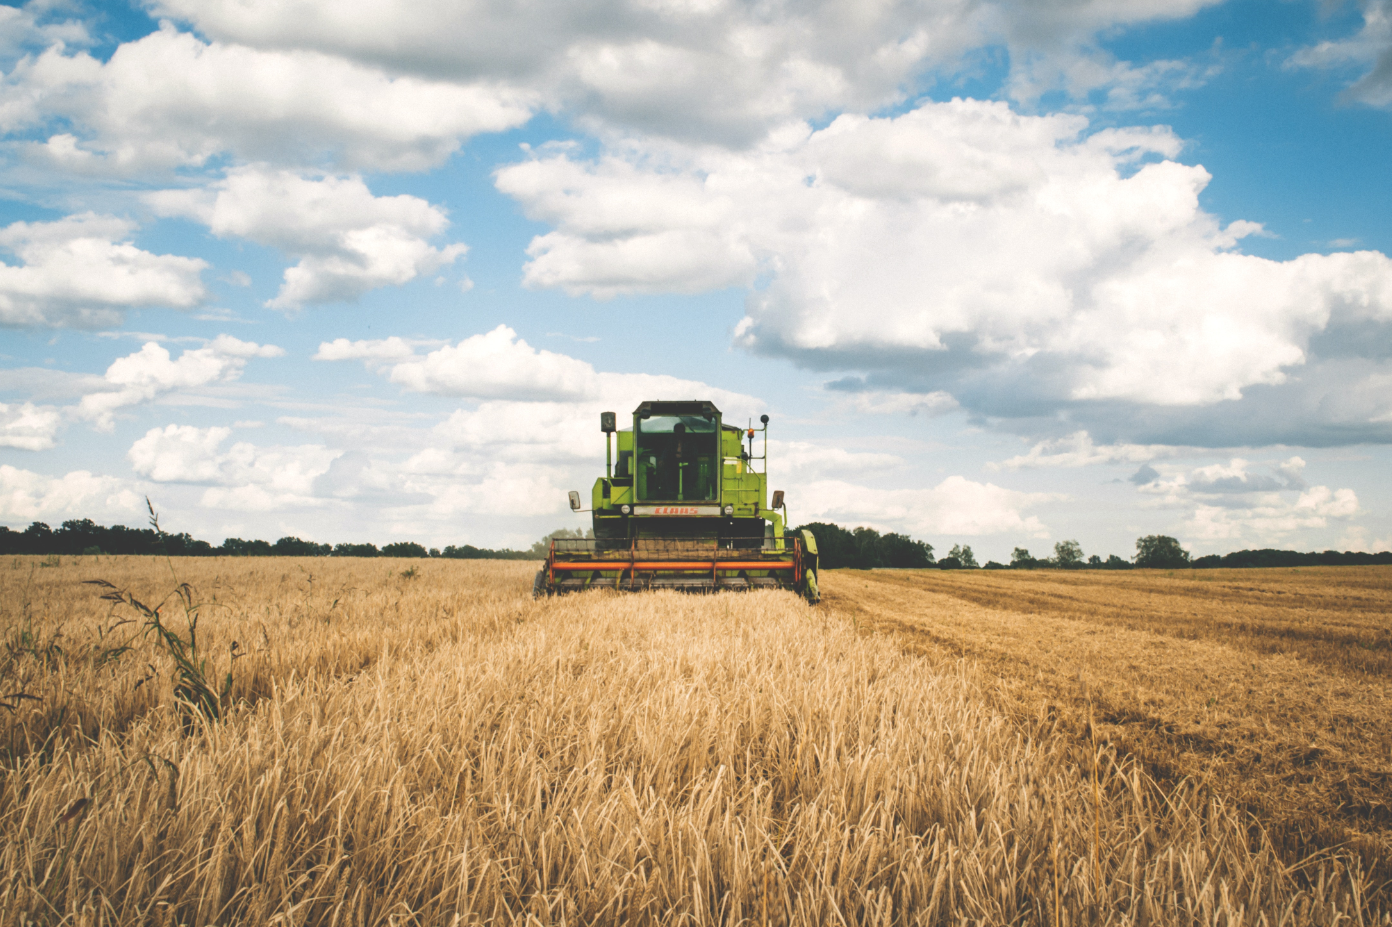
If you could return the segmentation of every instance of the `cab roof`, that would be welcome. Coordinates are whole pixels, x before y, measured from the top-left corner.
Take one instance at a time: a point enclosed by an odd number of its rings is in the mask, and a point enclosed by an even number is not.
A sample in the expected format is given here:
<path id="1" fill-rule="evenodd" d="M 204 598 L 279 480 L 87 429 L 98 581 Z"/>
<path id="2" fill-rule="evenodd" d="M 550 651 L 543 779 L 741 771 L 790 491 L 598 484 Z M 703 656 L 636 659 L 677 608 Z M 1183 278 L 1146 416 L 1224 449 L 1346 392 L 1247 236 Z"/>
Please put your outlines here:
<path id="1" fill-rule="evenodd" d="M 633 411 L 636 417 L 698 415 L 720 417 L 721 413 L 713 403 L 706 401 L 688 400 L 690 401 L 644 401 Z"/>

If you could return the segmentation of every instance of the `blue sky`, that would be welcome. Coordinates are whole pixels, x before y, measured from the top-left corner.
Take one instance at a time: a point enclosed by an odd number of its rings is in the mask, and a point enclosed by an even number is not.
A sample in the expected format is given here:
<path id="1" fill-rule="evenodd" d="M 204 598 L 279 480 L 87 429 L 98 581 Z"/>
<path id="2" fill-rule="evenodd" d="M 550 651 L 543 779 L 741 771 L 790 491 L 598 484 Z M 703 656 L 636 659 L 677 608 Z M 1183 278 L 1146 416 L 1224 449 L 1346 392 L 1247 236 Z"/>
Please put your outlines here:
<path id="1" fill-rule="evenodd" d="M 0 524 L 85 518 L 138 525 L 148 495 L 169 527 L 201 536 L 524 546 L 554 528 L 584 526 L 564 500 L 603 468 L 597 413 L 656 398 L 713 398 L 730 417 L 772 416 L 772 484 L 786 490 L 792 517 L 907 532 L 940 548 L 970 543 L 983 561 L 1075 538 L 1087 553 L 1130 555 L 1140 534 L 1172 534 L 1197 554 L 1251 547 L 1392 549 L 1392 219 L 1392 2 L 918 0 L 865 5 L 618 0 L 533 4 L 203 0 L 92 4 L 58 2 L 0 6 Z"/>

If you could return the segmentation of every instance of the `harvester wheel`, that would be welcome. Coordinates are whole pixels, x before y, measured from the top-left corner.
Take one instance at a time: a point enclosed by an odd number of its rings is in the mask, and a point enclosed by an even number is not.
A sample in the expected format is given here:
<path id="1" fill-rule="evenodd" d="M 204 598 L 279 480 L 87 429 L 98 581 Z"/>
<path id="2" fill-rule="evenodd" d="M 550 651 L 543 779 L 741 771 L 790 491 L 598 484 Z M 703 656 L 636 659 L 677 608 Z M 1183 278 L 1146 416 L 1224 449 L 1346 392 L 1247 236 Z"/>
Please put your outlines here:
<path id="1" fill-rule="evenodd" d="M 534 599 L 540 598 L 548 593 L 546 586 L 546 570 L 539 570 L 536 574 L 533 585 L 532 594 Z"/>
<path id="2" fill-rule="evenodd" d="M 809 571 L 806 575 L 804 594 L 809 604 L 817 604 L 820 600 L 820 595 L 815 572 Z"/>

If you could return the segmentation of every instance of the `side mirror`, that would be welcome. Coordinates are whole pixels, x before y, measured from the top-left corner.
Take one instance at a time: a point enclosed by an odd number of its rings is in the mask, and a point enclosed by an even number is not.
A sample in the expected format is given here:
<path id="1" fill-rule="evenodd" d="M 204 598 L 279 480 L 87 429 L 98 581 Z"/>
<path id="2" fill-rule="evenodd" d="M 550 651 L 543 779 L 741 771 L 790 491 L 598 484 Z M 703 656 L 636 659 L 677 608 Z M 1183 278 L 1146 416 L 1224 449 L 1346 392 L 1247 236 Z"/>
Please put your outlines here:
<path id="1" fill-rule="evenodd" d="M 601 412 L 601 432 L 608 434 L 616 431 L 616 413 L 612 412 Z"/>
<path id="2" fill-rule="evenodd" d="M 774 511 L 783 508 L 784 504 L 784 490 L 773 491 L 771 507 Z"/>
<path id="3" fill-rule="evenodd" d="M 582 507 L 581 497 L 578 491 L 569 491 L 569 500 L 570 508 L 574 511 L 579 512 Z"/>
<path id="4" fill-rule="evenodd" d="M 760 416 L 761 425 L 762 424 L 766 426 L 769 422 L 769 417 L 766 413 Z"/>

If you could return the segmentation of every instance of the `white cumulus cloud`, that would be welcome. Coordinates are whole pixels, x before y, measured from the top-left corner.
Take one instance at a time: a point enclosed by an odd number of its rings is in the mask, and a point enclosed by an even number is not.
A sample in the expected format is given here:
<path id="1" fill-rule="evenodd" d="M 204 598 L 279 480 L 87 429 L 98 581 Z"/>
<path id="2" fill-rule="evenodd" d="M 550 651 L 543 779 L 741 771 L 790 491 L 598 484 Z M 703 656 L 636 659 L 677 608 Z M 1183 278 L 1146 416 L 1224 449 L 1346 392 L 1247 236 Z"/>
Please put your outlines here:
<path id="1" fill-rule="evenodd" d="M 18 524 L 36 520 L 56 522 L 69 518 L 83 518 L 123 520 L 145 509 L 143 495 L 128 481 L 81 470 L 54 477 L 6 465 L 0 465 L 0 522 Z"/>
<path id="2" fill-rule="evenodd" d="M 279 347 L 243 341 L 227 335 L 220 335 L 202 348 L 184 350 L 176 360 L 163 345 L 148 341 L 139 351 L 118 359 L 108 367 L 104 379 L 110 388 L 83 396 L 76 408 L 77 417 L 92 421 L 99 430 L 111 430 L 114 426 L 114 413 L 121 408 L 149 401 L 164 393 L 235 379 L 240 375 L 249 359 L 278 357 L 285 353 Z"/>
<path id="3" fill-rule="evenodd" d="M 401 361 L 415 356 L 415 343 L 396 336 L 385 339 L 351 341 L 346 338 L 337 338 L 330 342 L 323 342 L 311 359 L 323 361 L 362 360 L 370 362 L 382 362 Z"/>
<path id="4" fill-rule="evenodd" d="M 1350 86 L 1348 92 L 1351 97 L 1373 106 L 1392 108 L 1392 0 L 1363 0 L 1363 26 L 1357 34 L 1346 39 L 1322 42 L 1297 52 L 1288 59 L 1287 66 L 1328 69 L 1356 68 L 1363 74 Z"/>
<path id="5" fill-rule="evenodd" d="M 1305 489 L 1305 484 L 1301 474 L 1304 468 L 1304 461 L 1298 457 L 1293 457 L 1272 467 L 1273 472 L 1268 474 L 1253 472 L 1249 461 L 1235 457 L 1225 464 L 1216 464 L 1195 468 L 1185 478 L 1185 486 L 1192 492 L 1212 494 L 1234 494 Z"/>
<path id="6" fill-rule="evenodd" d="M 232 432 L 223 426 L 203 429 L 192 426 L 169 425 L 165 428 L 151 429 L 129 449 L 128 456 L 136 473 L 160 482 L 216 482 L 222 479 L 222 462 L 218 457 L 218 447 Z"/>
<path id="7" fill-rule="evenodd" d="M 419 170 L 438 165 L 470 135 L 507 129 L 526 122 L 536 102 L 536 94 L 490 82 L 452 82 L 389 74 L 379 68 L 304 49 L 261 50 L 220 42 L 207 43 L 167 24 L 158 31 L 119 46 L 105 63 L 81 51 L 71 55 L 62 43 L 20 63 L 5 79 L 11 104 L 0 116 L 9 129 L 55 122 L 71 130 L 56 133 L 33 151 L 62 167 L 84 171 L 132 172 L 201 166 L 224 152 L 245 160 L 300 166 L 326 162 L 350 169 Z"/>
<path id="8" fill-rule="evenodd" d="M 218 237 L 240 237 L 278 248 L 299 258 L 299 263 L 285 271 L 283 286 L 268 306 L 292 310 L 306 303 L 351 300 L 376 287 L 401 284 L 450 264 L 468 249 L 462 243 L 433 248 L 427 240 L 443 232 L 449 224 L 444 211 L 422 199 L 407 195 L 374 197 L 360 176 L 326 176 L 314 179 L 261 167 L 245 167 L 232 170 L 225 179 L 206 189 L 161 191 L 147 196 L 147 202 L 161 215 L 183 216 L 205 223 Z"/>
<path id="9" fill-rule="evenodd" d="M 491 454 L 509 459 L 548 462 L 593 460 L 600 449 L 599 414 L 604 411 L 617 411 L 621 416 L 632 409 L 607 409 L 602 402 L 526 402 L 499 400 L 479 403 L 476 407 L 457 409 L 434 429 L 434 434 L 444 442 L 444 448 L 427 450 L 417 463 L 439 468 L 443 460 L 455 458 L 441 455 L 445 448 L 452 449 L 470 460 Z M 639 400 L 629 399 L 629 406 L 635 406 Z"/>
<path id="10" fill-rule="evenodd" d="M 1306 462 L 1297 455 L 1282 461 L 1267 462 L 1261 469 L 1251 461 L 1237 457 L 1224 462 L 1189 468 L 1162 465 L 1164 474 L 1151 467 L 1142 467 L 1142 473 L 1132 479 L 1141 493 L 1157 498 L 1164 504 L 1185 506 L 1196 501 L 1237 509 L 1272 504 L 1279 498 L 1293 500 L 1296 494 L 1307 490 L 1312 493 L 1324 488 L 1309 489 L 1304 476 Z"/>
<path id="11" fill-rule="evenodd" d="M 1360 509 L 1356 493 L 1348 488 L 1333 490 L 1325 486 L 1315 486 L 1292 500 L 1274 494 L 1261 497 L 1255 504 L 1238 508 L 1200 504 L 1186 522 L 1186 528 L 1192 536 L 1209 541 L 1247 541 L 1251 543 L 1275 544 L 1296 531 L 1326 528 L 1331 520 L 1346 520 L 1358 514 Z"/>
<path id="12" fill-rule="evenodd" d="M 587 362 L 574 357 L 533 347 L 507 325 L 404 359 L 402 351 L 413 343 L 400 338 L 351 342 L 344 338 L 322 343 L 314 358 L 322 360 L 361 360 L 383 369 L 390 380 L 412 391 L 468 399 L 494 400 L 519 407 L 530 405 L 563 409 L 578 403 L 599 412 L 606 403 L 616 408 L 637 403 L 634 397 L 680 399 L 708 399 L 729 414 L 748 415 L 756 413 L 763 403 L 746 395 L 697 382 L 664 375 L 600 372 Z M 504 423 L 488 422 L 488 429 Z"/>
<path id="13" fill-rule="evenodd" d="M 1229 546 L 1277 546 L 1297 532 L 1325 529 L 1333 522 L 1348 522 L 1363 512 L 1356 493 L 1352 488 L 1332 488 L 1322 485 L 1308 486 L 1305 479 L 1306 461 L 1297 455 L 1285 459 L 1256 462 L 1237 457 L 1221 462 L 1192 467 L 1159 464 L 1160 471 L 1146 467 L 1134 480 L 1141 495 L 1150 499 L 1145 505 L 1189 511 L 1183 526 L 1188 536 L 1201 541 L 1224 542 Z M 1349 531 L 1360 530 L 1357 525 L 1347 524 Z"/>
<path id="14" fill-rule="evenodd" d="M 92 38 L 86 24 L 76 19 L 55 19 L 67 11 L 60 4 L 30 3 L 22 7 L 8 6 L 0 7 L 0 60 L 16 58 L 35 48 L 45 48 L 60 44 L 72 47 L 81 47 L 92 43 Z M 0 115 L 7 108 L 0 103 Z"/>
<path id="15" fill-rule="evenodd" d="M 831 445 L 802 441 L 769 440 L 768 455 L 773 464 L 770 474 L 776 481 L 784 481 L 789 484 L 829 478 L 851 479 L 869 473 L 896 469 L 905 466 L 905 460 L 894 454 L 880 452 L 851 450 Z M 762 436 L 756 434 L 754 442 L 754 455 L 759 456 L 763 454 Z M 761 461 L 755 467 L 761 469 L 765 466 Z"/>
<path id="16" fill-rule="evenodd" d="M 0 403 L 0 446 L 36 451 L 53 448 L 55 436 L 62 424 L 62 413 L 58 408 L 51 406 L 38 406 L 27 402 L 22 404 L 10 404 Z"/>
<path id="17" fill-rule="evenodd" d="M 136 226 L 127 220 L 88 212 L 49 222 L 15 222 L 0 230 L 0 248 L 18 257 L 19 264 L 0 264 L 0 325 L 11 327 L 94 327 L 120 324 L 125 309 L 148 306 L 190 308 L 206 298 L 200 274 L 208 266 L 203 260 L 173 255 L 161 255 L 142 250 L 130 242 Z"/>
<path id="18" fill-rule="evenodd" d="M 136 473 L 158 482 L 213 484 L 201 497 L 204 507 L 263 511 L 291 506 L 318 505 L 324 502 L 315 492 L 315 483 L 344 451 L 319 445 L 261 447 L 249 442 L 237 442 L 223 451 L 222 446 L 232 432 L 227 428 L 171 425 L 150 430 L 131 447 L 127 455 Z"/>
<path id="19" fill-rule="evenodd" d="M 896 530 L 920 538 L 972 537 L 1003 534 L 1047 538 L 1050 530 L 1034 515 L 1026 514 L 1029 508 L 1062 498 L 1054 494 L 1021 492 L 953 475 L 931 488 L 879 489 L 840 480 L 819 480 L 789 487 L 788 503 L 795 522 L 830 521 L 845 525 L 867 524 L 885 530 Z"/>
<path id="20" fill-rule="evenodd" d="M 1392 261 L 1379 252 L 1310 254 L 1279 262 L 1242 254 L 1237 245 L 1260 227 L 1243 221 L 1222 226 L 1198 205 L 1209 175 L 1202 167 L 1176 162 L 1182 142 L 1165 128 L 1088 131 L 1082 116 L 1020 116 L 1002 102 L 929 102 L 896 117 L 840 116 L 824 129 L 782 133 L 755 150 L 741 153 L 638 143 L 587 162 L 569 153 L 549 153 L 498 171 L 497 186 L 555 229 L 533 240 L 526 281 L 604 297 L 618 293 L 720 288 L 766 275 L 767 285 L 752 289 L 736 341 L 756 351 L 783 354 L 812 365 L 876 370 L 878 388 L 895 379 L 946 393 L 967 405 L 1026 392 L 1034 405 L 1117 402 L 1163 407 L 1193 407 L 1240 399 L 1251 386 L 1282 384 L 1305 361 L 1312 336 L 1343 324 L 1392 324 Z M 702 240 L 685 253 L 700 265 L 673 264 L 668 242 Z"/>
<path id="21" fill-rule="evenodd" d="M 560 154 L 505 167 L 497 172 L 497 187 L 522 202 L 529 216 L 558 228 L 532 240 L 524 281 L 532 287 L 561 287 L 574 296 L 585 292 L 603 299 L 622 294 L 658 292 L 693 292 L 751 283 L 759 266 L 737 189 L 731 190 L 691 173 L 657 172 L 610 156 L 597 165 L 585 165 Z"/>
<path id="22" fill-rule="evenodd" d="M 482 398 L 543 399 L 577 399 L 593 395 L 598 389 L 598 375 L 590 364 L 568 356 L 532 347 L 505 324 L 487 333 L 472 336 L 454 345 L 444 346 L 422 358 L 399 363 L 391 370 L 390 379 L 414 391 Z"/>
<path id="23" fill-rule="evenodd" d="M 1176 76 L 1114 61 L 1097 49 L 1094 37 L 1121 25 L 1188 16 L 1217 0 L 1097 0 L 1044 4 L 1022 0 L 893 0 L 872 4 L 753 4 L 698 0 L 560 0 L 504 5 L 458 0 L 423 5 L 397 0 L 358 4 L 313 0 L 288 5 L 274 0 L 159 0 L 154 9 L 217 41 L 270 50 L 311 50 L 430 79 L 468 81 L 495 78 L 538 91 L 552 106 L 565 108 L 602 127 L 738 145 L 760 138 L 770 127 L 839 110 L 873 111 L 902 98 L 927 72 L 953 70 L 970 48 L 1007 45 L 1011 70 L 1024 72 L 1013 84 L 1035 87 L 1048 75 L 1065 74 L 1064 89 L 1086 93 L 1108 78 L 1124 85 L 1132 96 L 1148 99 L 1145 85 L 1175 83 Z M 1075 58 L 1090 63 L 1095 75 L 1068 64 Z"/>
<path id="24" fill-rule="evenodd" d="M 431 519 L 457 517 L 465 515 L 520 516 L 559 515 L 567 512 L 567 470 L 527 460 L 491 461 L 484 458 L 469 460 L 434 460 L 428 455 L 417 455 L 396 475 L 399 491 L 418 494 L 429 498 L 428 514 Z"/>

